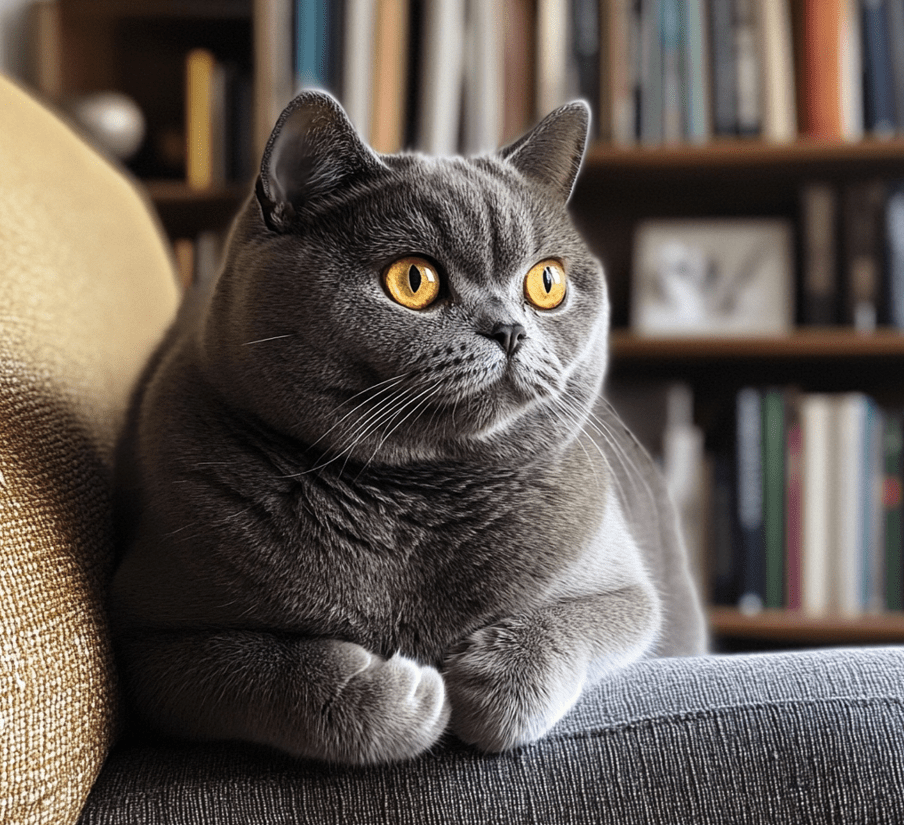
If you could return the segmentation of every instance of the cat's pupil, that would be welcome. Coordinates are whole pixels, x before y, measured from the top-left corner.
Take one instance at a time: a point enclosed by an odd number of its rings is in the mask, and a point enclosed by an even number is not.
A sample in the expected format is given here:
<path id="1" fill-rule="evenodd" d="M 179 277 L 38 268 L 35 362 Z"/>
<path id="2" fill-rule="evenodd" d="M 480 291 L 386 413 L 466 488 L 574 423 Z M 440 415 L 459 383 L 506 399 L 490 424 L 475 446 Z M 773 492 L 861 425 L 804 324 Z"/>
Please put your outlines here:
<path id="1" fill-rule="evenodd" d="M 420 287 L 422 278 L 419 269 L 413 265 L 409 269 L 408 275 L 409 279 L 409 282 L 412 293 L 416 293 Z"/>
<path id="2" fill-rule="evenodd" d="M 554 281 L 551 271 L 549 267 L 545 267 L 543 271 L 543 285 L 545 290 L 547 294 L 551 291 Z"/>

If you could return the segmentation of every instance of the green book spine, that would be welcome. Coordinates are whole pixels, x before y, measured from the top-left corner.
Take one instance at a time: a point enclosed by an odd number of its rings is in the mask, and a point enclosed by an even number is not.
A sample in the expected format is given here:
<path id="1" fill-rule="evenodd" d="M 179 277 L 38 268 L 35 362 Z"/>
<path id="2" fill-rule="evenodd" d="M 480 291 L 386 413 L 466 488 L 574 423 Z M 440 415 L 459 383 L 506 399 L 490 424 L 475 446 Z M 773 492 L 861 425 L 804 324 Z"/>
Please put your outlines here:
<path id="1" fill-rule="evenodd" d="M 763 430 L 762 442 L 763 448 L 763 489 L 766 584 L 765 607 L 778 609 L 784 607 L 785 599 L 785 456 L 786 444 L 784 391 L 777 389 L 769 389 L 764 393 L 762 418 Z"/>

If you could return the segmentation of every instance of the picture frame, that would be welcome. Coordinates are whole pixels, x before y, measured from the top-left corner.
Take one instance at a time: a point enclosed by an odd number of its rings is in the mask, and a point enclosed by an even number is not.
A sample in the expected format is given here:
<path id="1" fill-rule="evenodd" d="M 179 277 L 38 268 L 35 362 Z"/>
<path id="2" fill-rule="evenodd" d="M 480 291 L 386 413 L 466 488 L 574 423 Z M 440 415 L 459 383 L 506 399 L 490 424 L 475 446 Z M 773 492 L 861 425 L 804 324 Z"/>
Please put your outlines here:
<path id="1" fill-rule="evenodd" d="M 762 336 L 784 334 L 791 330 L 794 320 L 794 262 L 793 231 L 789 221 L 765 218 L 727 219 L 674 219 L 648 220 L 639 224 L 634 235 L 632 275 L 631 322 L 632 330 L 642 336 Z"/>

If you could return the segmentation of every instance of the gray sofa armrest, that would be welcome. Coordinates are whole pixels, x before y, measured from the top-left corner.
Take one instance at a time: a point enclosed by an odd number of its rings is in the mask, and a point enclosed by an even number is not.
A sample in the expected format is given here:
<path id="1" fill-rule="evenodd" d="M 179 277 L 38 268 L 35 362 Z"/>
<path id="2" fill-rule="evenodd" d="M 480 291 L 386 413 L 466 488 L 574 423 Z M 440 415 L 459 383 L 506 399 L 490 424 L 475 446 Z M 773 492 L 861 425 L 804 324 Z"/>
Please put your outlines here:
<path id="1" fill-rule="evenodd" d="M 653 660 L 640 664 L 589 693 L 540 743 L 501 755 L 482 755 L 454 741 L 412 762 L 382 767 L 352 769 L 298 762 L 276 754 L 230 745 L 127 745 L 114 750 L 82 814 L 82 825 L 121 823 L 210 823 L 244 825 L 279 823 L 560 823 L 876 823 L 904 823 L 904 649 L 888 648 Z"/>

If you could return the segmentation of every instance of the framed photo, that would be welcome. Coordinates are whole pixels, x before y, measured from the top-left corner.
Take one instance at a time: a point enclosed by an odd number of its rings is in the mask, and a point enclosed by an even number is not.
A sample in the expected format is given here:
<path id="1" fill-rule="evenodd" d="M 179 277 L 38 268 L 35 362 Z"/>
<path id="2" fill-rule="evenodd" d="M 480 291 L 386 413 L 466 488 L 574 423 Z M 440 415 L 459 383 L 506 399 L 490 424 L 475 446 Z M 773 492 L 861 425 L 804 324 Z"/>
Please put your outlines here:
<path id="1" fill-rule="evenodd" d="M 720 219 L 716 220 L 652 220 L 641 223 L 635 232 L 633 258 L 631 324 L 636 333 L 649 336 L 712 335 L 765 335 L 785 333 L 791 329 L 794 319 L 793 242 L 790 222 L 770 219 Z"/>

